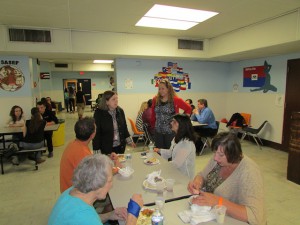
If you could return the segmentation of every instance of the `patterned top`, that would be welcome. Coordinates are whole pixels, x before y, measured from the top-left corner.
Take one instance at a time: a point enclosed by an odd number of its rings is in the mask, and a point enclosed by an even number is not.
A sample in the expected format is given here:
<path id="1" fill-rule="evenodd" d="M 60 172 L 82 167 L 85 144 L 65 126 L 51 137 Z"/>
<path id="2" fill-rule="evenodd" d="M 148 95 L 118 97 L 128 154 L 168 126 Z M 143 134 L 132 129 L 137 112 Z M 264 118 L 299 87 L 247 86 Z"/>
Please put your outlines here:
<path id="1" fill-rule="evenodd" d="M 138 130 L 143 132 L 144 131 L 143 128 L 143 122 L 142 118 L 143 112 L 142 112 L 140 113 L 139 113 L 136 119 L 136 126 Z"/>
<path id="2" fill-rule="evenodd" d="M 207 192 L 214 193 L 214 190 L 224 181 L 219 175 L 219 174 L 221 167 L 219 164 L 216 164 L 216 165 L 208 174 L 206 178 L 205 185 L 204 183 L 203 189 Z"/>
<path id="3" fill-rule="evenodd" d="M 172 116 L 175 114 L 174 104 L 167 102 L 161 102 L 161 104 L 156 106 L 155 109 L 156 117 L 155 128 L 156 132 L 158 132 L 164 134 L 171 134 L 172 132 L 170 124 Z"/>
<path id="4" fill-rule="evenodd" d="M 120 139 L 118 128 L 118 126 L 116 118 L 116 110 L 110 111 L 109 109 L 108 112 L 112 117 L 113 123 L 114 136 L 113 134 L 113 147 L 119 146 L 121 144 Z"/>

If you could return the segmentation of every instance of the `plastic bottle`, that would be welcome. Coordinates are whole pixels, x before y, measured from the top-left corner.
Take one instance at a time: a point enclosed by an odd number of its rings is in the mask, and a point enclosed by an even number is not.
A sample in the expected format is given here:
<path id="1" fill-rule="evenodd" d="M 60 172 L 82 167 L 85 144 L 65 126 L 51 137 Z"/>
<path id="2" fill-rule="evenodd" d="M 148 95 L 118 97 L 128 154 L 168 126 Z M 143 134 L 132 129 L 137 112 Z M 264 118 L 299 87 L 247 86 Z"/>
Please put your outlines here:
<path id="1" fill-rule="evenodd" d="M 163 225 L 164 219 L 164 217 L 161 211 L 157 208 L 156 208 L 154 213 L 152 215 L 151 220 L 151 224 L 154 225 Z"/>
<path id="2" fill-rule="evenodd" d="M 129 153 L 125 155 L 126 157 L 126 167 L 132 168 L 132 155 Z"/>
<path id="3" fill-rule="evenodd" d="M 148 159 L 153 158 L 154 148 L 154 144 L 151 140 L 148 146 L 149 148 L 149 153 L 147 154 L 147 158 L 150 158 Z"/>
<path id="4" fill-rule="evenodd" d="M 154 151 L 154 144 L 151 140 L 148 146 L 149 148 L 149 153 L 153 153 Z"/>

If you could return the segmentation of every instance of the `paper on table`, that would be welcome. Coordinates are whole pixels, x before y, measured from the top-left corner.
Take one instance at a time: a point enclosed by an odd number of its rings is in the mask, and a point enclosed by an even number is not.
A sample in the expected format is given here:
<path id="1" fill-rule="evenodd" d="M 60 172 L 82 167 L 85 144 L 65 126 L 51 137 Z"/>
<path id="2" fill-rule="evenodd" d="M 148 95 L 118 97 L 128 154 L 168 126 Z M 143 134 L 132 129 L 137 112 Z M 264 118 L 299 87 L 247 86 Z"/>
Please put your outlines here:
<path id="1" fill-rule="evenodd" d="M 160 178 L 161 170 L 157 171 L 155 171 L 147 175 L 147 182 L 152 185 L 155 186 L 156 186 L 156 182 L 155 179 L 156 177 Z"/>
<path id="2" fill-rule="evenodd" d="M 210 221 L 215 219 L 215 215 L 214 214 L 211 210 L 211 207 L 206 206 L 202 206 L 194 205 L 194 204 L 191 206 L 192 210 L 186 210 L 182 212 L 179 212 L 178 215 L 183 222 L 186 223 L 190 223 L 191 225 L 195 225 L 200 223 Z"/>

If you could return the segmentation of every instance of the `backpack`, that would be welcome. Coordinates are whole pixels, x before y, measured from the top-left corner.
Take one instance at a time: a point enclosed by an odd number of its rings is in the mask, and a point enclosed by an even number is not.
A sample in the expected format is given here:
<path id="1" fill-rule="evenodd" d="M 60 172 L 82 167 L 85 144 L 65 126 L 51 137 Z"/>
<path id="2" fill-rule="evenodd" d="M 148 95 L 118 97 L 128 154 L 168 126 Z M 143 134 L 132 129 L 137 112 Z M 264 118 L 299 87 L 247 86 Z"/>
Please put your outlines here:
<path id="1" fill-rule="evenodd" d="M 226 126 L 226 127 L 231 126 L 244 127 L 248 125 L 244 125 L 247 123 L 246 122 L 243 116 L 239 113 L 234 113 L 231 117 Z"/>
<path id="2" fill-rule="evenodd" d="M 15 143 L 10 143 L 7 149 L 5 149 L 3 155 L 5 156 L 3 157 L 9 158 L 14 155 L 19 151 L 19 148 L 17 144 Z"/>

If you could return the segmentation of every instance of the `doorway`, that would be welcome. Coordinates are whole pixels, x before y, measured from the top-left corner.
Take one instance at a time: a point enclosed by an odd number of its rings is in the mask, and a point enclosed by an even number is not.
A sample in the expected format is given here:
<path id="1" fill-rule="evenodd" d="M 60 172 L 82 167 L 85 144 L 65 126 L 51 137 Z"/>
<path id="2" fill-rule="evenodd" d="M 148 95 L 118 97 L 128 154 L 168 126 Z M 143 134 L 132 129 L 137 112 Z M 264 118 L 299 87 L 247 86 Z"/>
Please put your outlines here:
<path id="1" fill-rule="evenodd" d="M 91 79 L 63 79 L 63 84 L 64 88 L 67 88 L 72 87 L 76 92 L 78 89 L 78 87 L 81 87 L 82 90 L 85 95 L 86 103 L 88 105 L 92 104 L 91 103 L 91 101 L 88 101 L 92 98 L 91 91 Z"/>
<path id="2" fill-rule="evenodd" d="M 291 59 L 293 60 L 288 60 L 287 67 L 286 87 L 285 100 L 284 118 L 283 127 L 282 140 L 282 144 L 284 151 L 288 151 L 289 145 L 289 141 L 291 133 L 290 129 L 291 123 L 291 116 L 293 111 L 300 111 L 299 91 L 300 75 L 300 59 Z"/>

